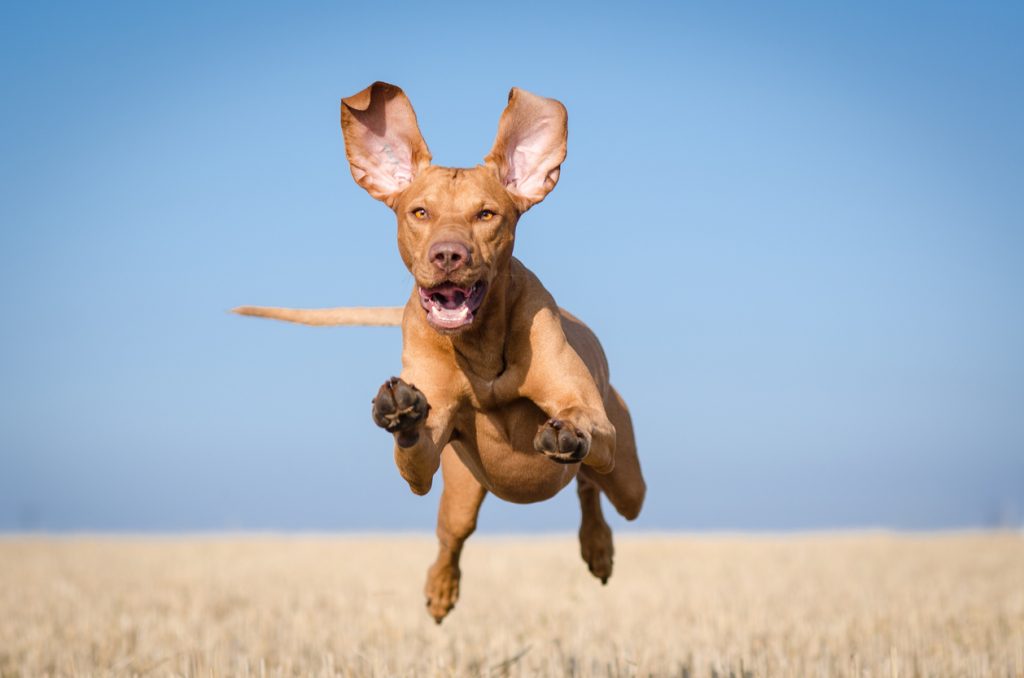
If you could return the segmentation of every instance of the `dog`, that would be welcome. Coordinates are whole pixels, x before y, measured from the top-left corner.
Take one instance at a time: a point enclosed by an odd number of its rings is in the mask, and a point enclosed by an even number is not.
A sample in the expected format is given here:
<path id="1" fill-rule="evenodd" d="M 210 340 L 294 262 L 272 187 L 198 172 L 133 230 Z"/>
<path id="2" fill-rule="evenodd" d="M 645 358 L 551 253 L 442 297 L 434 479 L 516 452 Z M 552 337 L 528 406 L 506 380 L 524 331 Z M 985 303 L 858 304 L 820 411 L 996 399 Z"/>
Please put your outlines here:
<path id="1" fill-rule="evenodd" d="M 557 183 L 567 147 L 567 113 L 561 102 L 512 88 L 493 147 L 481 166 L 465 169 L 434 166 L 409 99 L 399 87 L 379 81 L 341 102 L 341 121 L 347 158 L 355 182 L 394 211 L 398 221 L 398 252 L 416 282 L 405 308 L 291 309 L 241 306 L 235 312 L 315 325 L 402 324 L 402 376 L 387 379 L 372 401 L 372 421 L 394 437 L 394 463 L 415 494 L 427 494 L 440 467 L 443 481 L 437 524 L 439 552 L 428 573 L 425 591 L 429 613 L 439 624 L 458 601 L 461 550 L 476 526 L 479 509 L 488 492 L 513 503 L 528 503 L 550 499 L 575 478 L 582 514 L 579 536 L 582 557 L 593 575 L 606 584 L 612 572 L 614 550 L 611 531 L 602 514 L 601 492 L 624 518 L 634 520 L 642 510 L 646 489 L 637 454 L 632 423 L 626 404 L 610 383 L 607 360 L 593 331 L 558 305 L 536 276 L 512 255 L 516 228 L 521 215 L 545 198 Z"/>

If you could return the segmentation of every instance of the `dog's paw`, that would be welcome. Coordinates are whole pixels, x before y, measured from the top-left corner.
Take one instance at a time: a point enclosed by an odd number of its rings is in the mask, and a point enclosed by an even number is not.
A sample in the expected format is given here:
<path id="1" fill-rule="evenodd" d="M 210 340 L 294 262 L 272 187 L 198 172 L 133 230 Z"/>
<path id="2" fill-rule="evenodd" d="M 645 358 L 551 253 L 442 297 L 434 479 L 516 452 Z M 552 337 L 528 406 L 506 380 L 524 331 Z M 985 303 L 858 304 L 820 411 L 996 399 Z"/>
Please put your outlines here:
<path id="1" fill-rule="evenodd" d="M 430 568 L 424 592 L 426 596 L 426 605 L 428 612 L 439 625 L 450 611 L 454 608 L 459 596 L 460 573 L 458 567 L 446 564 L 442 566 L 436 564 Z"/>
<path id="2" fill-rule="evenodd" d="M 372 416 L 375 423 L 387 431 L 396 435 L 396 442 L 403 447 L 413 446 L 418 440 L 420 424 L 425 421 L 429 408 L 426 397 L 418 389 L 396 377 L 393 377 L 382 385 L 373 401 Z"/>
<path id="3" fill-rule="evenodd" d="M 534 439 L 534 448 L 556 463 L 568 464 L 581 462 L 589 453 L 590 445 L 590 436 L 565 420 L 551 418 L 541 425 Z"/>
<path id="4" fill-rule="evenodd" d="M 613 565 L 614 548 L 611 530 L 603 519 L 598 522 L 589 522 L 584 519 L 584 523 L 579 532 L 581 555 L 589 570 L 602 584 L 606 584 L 612 573 Z"/>

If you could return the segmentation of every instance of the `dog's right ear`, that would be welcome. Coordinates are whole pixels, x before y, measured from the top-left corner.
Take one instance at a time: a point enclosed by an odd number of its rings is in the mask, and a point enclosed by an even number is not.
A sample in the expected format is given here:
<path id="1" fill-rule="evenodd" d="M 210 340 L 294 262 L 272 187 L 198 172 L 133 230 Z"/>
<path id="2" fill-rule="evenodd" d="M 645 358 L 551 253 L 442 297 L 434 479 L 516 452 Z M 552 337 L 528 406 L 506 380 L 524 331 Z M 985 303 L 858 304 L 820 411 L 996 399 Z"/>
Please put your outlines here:
<path id="1" fill-rule="evenodd" d="M 416 175 L 430 164 L 431 156 L 419 130 L 414 110 L 405 94 L 399 87 L 383 82 L 376 82 L 357 94 L 341 100 L 341 122 L 346 152 L 353 178 L 373 197 L 393 207 L 397 196 L 412 182 Z"/>

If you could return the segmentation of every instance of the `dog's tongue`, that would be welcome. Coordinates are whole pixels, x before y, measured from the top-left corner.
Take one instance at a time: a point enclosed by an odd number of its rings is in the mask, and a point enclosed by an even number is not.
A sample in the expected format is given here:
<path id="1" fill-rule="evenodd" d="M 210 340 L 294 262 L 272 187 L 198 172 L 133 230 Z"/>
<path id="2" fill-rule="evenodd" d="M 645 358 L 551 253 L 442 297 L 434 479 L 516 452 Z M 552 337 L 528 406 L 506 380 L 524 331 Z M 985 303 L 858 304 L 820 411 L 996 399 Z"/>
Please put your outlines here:
<path id="1" fill-rule="evenodd" d="M 425 289 L 420 293 L 431 302 L 428 307 L 428 314 L 432 322 L 437 326 L 451 329 L 455 329 L 464 325 L 472 319 L 472 313 L 467 305 L 469 291 L 450 282 L 446 282 L 432 288 Z"/>
<path id="2" fill-rule="evenodd" d="M 427 312 L 429 321 L 436 327 L 447 329 L 458 329 L 472 322 L 474 317 L 474 312 L 481 302 L 484 286 L 479 282 L 469 288 L 459 286 L 451 282 L 445 282 L 434 287 L 428 288 L 420 288 L 421 303 Z"/>
<path id="3" fill-rule="evenodd" d="M 456 310 L 464 306 L 468 295 L 468 291 L 451 283 L 445 283 L 436 287 L 427 290 L 430 298 L 437 303 L 444 309 L 449 310 Z"/>
<path id="4" fill-rule="evenodd" d="M 441 288 L 435 288 L 430 291 L 431 299 L 437 302 L 444 308 L 449 310 L 453 310 L 463 306 L 468 295 L 466 291 L 453 285 L 448 285 Z"/>

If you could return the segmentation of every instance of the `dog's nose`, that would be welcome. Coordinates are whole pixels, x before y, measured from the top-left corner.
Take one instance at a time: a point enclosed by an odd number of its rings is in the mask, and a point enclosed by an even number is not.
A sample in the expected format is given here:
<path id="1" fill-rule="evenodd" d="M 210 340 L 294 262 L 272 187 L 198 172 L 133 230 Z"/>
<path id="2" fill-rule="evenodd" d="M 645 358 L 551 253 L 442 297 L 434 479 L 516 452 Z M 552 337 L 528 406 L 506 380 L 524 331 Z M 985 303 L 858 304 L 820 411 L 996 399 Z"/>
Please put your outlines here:
<path id="1" fill-rule="evenodd" d="M 464 264 L 471 264 L 469 248 L 460 242 L 452 241 L 434 243 L 429 249 L 428 254 L 430 261 L 443 271 L 449 273 L 455 270 Z"/>

